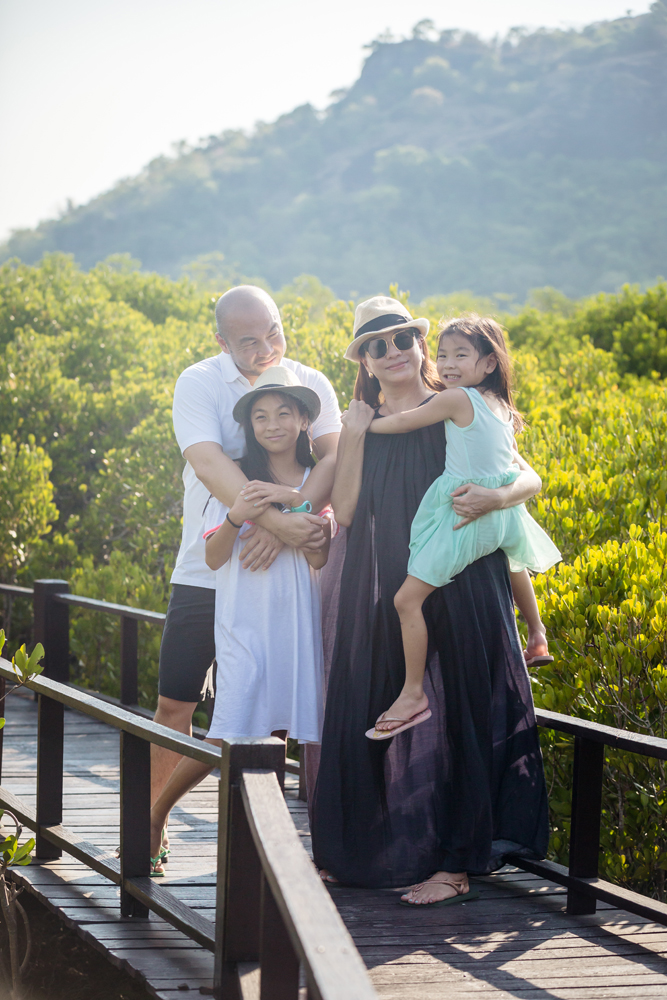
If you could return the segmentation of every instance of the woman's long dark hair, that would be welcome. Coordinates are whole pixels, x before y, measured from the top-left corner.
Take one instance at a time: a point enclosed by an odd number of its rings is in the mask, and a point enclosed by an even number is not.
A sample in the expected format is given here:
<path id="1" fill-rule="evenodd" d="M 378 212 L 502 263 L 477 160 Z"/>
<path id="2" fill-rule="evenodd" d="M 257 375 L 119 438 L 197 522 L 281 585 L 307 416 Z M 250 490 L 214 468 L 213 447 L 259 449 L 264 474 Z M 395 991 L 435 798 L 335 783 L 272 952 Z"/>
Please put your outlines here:
<path id="1" fill-rule="evenodd" d="M 380 398 L 382 392 L 379 381 L 376 377 L 371 377 L 364 363 L 360 360 L 359 368 L 354 388 L 353 399 L 361 400 L 376 409 L 384 402 Z M 444 387 L 439 378 L 435 364 L 431 359 L 427 342 L 424 338 L 420 336 L 419 341 L 422 348 L 423 358 L 420 372 L 422 380 L 426 387 L 434 392 L 442 391 Z"/>
<path id="2" fill-rule="evenodd" d="M 277 483 L 270 467 L 270 455 L 257 441 L 252 424 L 251 416 L 254 404 L 247 409 L 243 423 L 246 440 L 247 454 L 240 461 L 240 467 L 249 480 Z M 306 430 L 300 432 L 296 445 L 296 460 L 303 468 L 312 468 L 316 464 L 311 452 L 310 433 Z M 272 389 L 271 392 L 278 396 L 293 409 L 297 410 L 301 416 L 308 416 L 308 412 L 304 404 L 293 396 Z M 273 506 L 281 507 L 280 503 Z"/>
<path id="3" fill-rule="evenodd" d="M 507 405 L 512 415 L 516 433 L 523 429 L 524 422 L 513 400 L 513 371 L 512 360 L 507 347 L 501 326 L 491 318 L 472 313 L 451 319 L 440 326 L 438 345 L 445 335 L 460 334 L 468 339 L 481 358 L 494 354 L 497 361 L 496 368 L 486 376 L 477 388 L 487 389 L 503 400 Z"/>

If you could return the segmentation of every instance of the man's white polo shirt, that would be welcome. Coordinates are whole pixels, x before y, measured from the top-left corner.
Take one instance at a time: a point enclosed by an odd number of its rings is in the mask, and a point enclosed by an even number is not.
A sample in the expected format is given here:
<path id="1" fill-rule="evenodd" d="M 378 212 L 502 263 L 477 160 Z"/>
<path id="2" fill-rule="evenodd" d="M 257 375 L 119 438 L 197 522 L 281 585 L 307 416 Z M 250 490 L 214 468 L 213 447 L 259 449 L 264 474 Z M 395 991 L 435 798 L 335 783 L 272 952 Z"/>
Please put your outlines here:
<path id="1" fill-rule="evenodd" d="M 232 412 L 237 400 L 253 387 L 239 371 L 229 354 L 222 353 L 194 364 L 181 374 L 175 386 L 173 409 L 174 430 L 181 452 L 194 444 L 208 441 L 218 443 L 229 458 L 236 460 L 245 455 L 245 437 L 241 426 L 233 419 Z M 197 478 L 190 464 L 186 463 L 183 473 L 184 495 L 182 540 L 171 582 L 193 586 L 215 589 L 215 573 L 206 566 L 202 533 L 202 515 L 210 492 Z M 284 357 L 280 363 L 293 371 L 302 383 L 317 392 L 321 402 L 321 411 L 311 430 L 313 439 L 341 430 L 340 411 L 332 385 L 321 372 Z"/>

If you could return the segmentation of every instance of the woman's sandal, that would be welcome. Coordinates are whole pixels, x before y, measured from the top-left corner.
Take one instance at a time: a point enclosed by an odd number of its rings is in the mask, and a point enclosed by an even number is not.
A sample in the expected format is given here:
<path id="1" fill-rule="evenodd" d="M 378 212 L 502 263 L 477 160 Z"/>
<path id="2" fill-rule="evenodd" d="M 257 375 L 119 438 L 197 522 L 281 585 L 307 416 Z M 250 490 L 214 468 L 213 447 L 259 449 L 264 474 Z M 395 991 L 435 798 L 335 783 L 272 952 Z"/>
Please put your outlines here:
<path id="1" fill-rule="evenodd" d="M 535 666 L 535 667 L 548 665 L 554 661 L 554 657 L 550 655 L 536 655 L 525 661 L 527 667 Z M 525 650 L 524 652 L 524 659 L 525 657 Z"/>
<path id="2" fill-rule="evenodd" d="M 430 709 L 426 709 L 407 720 L 385 717 L 384 713 L 379 717 L 376 723 L 387 721 L 397 721 L 403 724 L 391 730 L 379 730 L 374 727 L 365 732 L 366 737 L 372 740 L 384 740 L 389 739 L 400 733 L 421 723 L 426 721 L 431 717 L 432 713 Z"/>
<path id="3" fill-rule="evenodd" d="M 456 890 L 456 894 L 447 898 L 427 903 L 417 903 L 399 898 L 399 904 L 417 909 L 424 907 L 442 907 L 475 900 L 479 898 L 479 890 L 468 888 L 468 892 L 463 892 L 463 882 L 450 879 L 432 879 L 426 882 L 415 885 L 410 888 L 410 893 L 416 892 L 428 884 L 437 884 L 450 885 Z"/>

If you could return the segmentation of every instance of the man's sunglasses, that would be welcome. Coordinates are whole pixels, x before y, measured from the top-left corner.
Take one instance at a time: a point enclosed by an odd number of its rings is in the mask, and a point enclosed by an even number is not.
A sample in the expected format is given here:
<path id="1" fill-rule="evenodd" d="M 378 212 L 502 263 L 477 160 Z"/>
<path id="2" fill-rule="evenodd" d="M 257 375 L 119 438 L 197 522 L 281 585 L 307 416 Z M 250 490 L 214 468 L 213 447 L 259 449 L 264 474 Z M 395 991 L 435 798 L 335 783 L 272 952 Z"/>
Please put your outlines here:
<path id="1" fill-rule="evenodd" d="M 391 337 L 391 341 L 395 348 L 400 351 L 407 351 L 413 347 L 415 339 L 421 336 L 420 330 L 412 328 L 409 329 L 396 331 Z M 373 360 L 378 360 L 386 355 L 388 348 L 387 340 L 383 338 L 379 338 L 370 340 L 361 345 L 358 352 L 362 355 L 366 352 Z"/>

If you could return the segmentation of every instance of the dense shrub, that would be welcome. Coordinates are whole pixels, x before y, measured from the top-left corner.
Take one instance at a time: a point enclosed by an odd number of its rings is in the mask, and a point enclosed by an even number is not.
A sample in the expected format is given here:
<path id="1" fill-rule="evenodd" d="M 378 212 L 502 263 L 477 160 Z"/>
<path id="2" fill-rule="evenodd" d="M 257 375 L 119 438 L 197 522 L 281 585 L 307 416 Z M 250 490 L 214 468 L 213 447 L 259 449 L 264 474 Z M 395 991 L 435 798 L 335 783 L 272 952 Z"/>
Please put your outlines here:
<path id="1" fill-rule="evenodd" d="M 212 310 L 216 295 L 224 289 L 214 270 L 197 283 L 140 273 L 129 259 L 112 260 L 84 274 L 67 257 L 51 256 L 36 268 L 13 262 L 0 268 L 0 524 L 0 576 L 27 584 L 41 576 L 63 576 L 76 593 L 163 611 L 180 536 L 182 461 L 171 429 L 170 408 L 175 379 L 186 366 L 215 352 Z M 533 675 L 536 703 L 548 708 L 665 737 L 667 699 L 665 568 L 667 557 L 667 391 L 664 383 L 667 287 L 664 282 L 645 292 L 632 288 L 577 304 L 549 288 L 536 292 L 519 313 L 502 315 L 503 297 L 478 302 L 468 293 L 430 298 L 413 309 L 434 320 L 467 307 L 496 312 L 506 324 L 516 357 L 519 405 L 528 421 L 518 447 L 544 479 L 544 490 L 530 508 L 564 552 L 564 562 L 535 581 L 557 660 Z M 665 778 L 663 765 L 608 752 L 602 868 L 614 880 L 663 896 L 667 856 Z M 279 294 L 290 356 L 323 371 L 334 382 L 343 408 L 351 398 L 355 369 L 342 357 L 353 327 L 353 304 L 337 301 L 315 278 L 304 276 Z M 118 622 L 78 610 L 72 617 L 73 676 L 82 684 L 118 693 Z M 571 742 L 548 731 L 542 737 L 551 788 L 553 857 L 567 861 Z M 140 626 L 140 684 L 142 704 L 155 704 L 159 630 Z M 23 627 L 15 609 L 13 629 Z"/>

